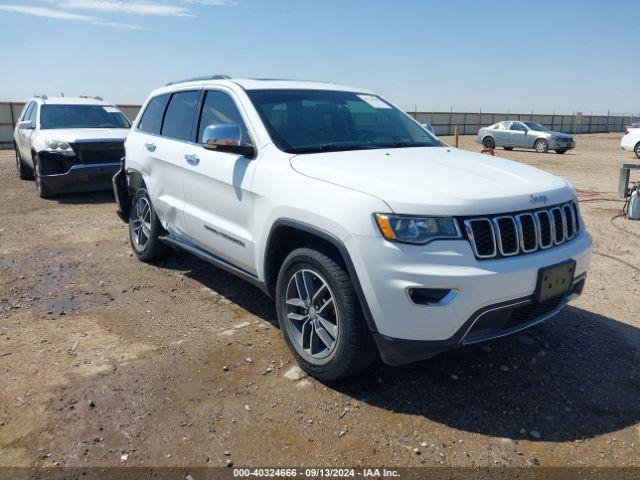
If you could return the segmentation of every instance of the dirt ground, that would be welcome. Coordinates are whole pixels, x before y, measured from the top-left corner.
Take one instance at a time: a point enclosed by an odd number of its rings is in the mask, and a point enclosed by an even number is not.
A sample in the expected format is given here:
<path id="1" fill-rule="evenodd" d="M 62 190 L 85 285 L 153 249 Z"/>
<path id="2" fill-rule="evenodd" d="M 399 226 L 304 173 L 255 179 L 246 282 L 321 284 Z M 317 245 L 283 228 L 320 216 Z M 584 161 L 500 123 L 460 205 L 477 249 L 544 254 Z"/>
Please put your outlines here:
<path id="1" fill-rule="evenodd" d="M 618 167 L 636 157 L 619 149 L 620 134 L 577 136 L 577 149 L 564 155 L 497 151 L 501 155 L 568 177 L 579 190 L 586 224 L 595 241 L 593 261 L 584 294 L 557 317 L 518 335 L 453 351 L 421 363 L 395 368 L 379 365 L 352 379 L 328 386 L 309 378 L 291 380 L 284 375 L 294 364 L 279 331 L 272 302 L 257 289 L 183 252 L 155 265 L 145 265 L 132 256 L 125 225 L 117 217 L 110 192 L 62 196 L 53 200 L 38 199 L 33 182 L 18 180 L 12 152 L 0 152 L 0 466 L 226 466 L 380 466 L 640 466 L 640 223 L 616 217 L 623 205 L 616 197 Z M 472 137 L 461 137 L 461 147 L 478 151 Z"/>

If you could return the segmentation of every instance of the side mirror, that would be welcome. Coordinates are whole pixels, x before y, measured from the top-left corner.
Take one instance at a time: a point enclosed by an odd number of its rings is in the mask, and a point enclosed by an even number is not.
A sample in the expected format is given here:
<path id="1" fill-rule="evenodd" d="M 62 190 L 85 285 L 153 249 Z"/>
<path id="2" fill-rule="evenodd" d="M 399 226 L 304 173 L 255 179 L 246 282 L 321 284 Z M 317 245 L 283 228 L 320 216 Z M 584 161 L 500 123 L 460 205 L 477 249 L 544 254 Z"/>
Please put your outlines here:
<path id="1" fill-rule="evenodd" d="M 19 122 L 18 127 L 20 129 L 28 130 L 32 130 L 35 129 L 35 124 L 32 122 L 28 120 L 24 121 Z"/>
<path id="2" fill-rule="evenodd" d="M 218 124 L 205 127 L 202 142 L 204 148 L 210 150 L 239 154 L 249 158 L 255 157 L 255 148 L 251 145 L 242 145 L 242 131 L 239 125 L 235 124 Z"/>

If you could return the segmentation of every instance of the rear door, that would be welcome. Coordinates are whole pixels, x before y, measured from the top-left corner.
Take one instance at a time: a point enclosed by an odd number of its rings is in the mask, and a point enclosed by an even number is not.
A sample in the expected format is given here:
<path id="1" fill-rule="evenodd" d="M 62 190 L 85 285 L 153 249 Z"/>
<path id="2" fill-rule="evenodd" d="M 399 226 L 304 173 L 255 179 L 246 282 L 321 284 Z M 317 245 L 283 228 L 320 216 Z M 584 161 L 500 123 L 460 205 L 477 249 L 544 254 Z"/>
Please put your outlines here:
<path id="1" fill-rule="evenodd" d="M 202 147 L 202 139 L 205 128 L 210 125 L 219 124 L 239 124 L 242 131 L 243 144 L 251 144 L 247 123 L 238 106 L 233 92 L 222 89 L 207 89 L 203 98 L 201 115 L 198 123 L 196 144 L 187 146 L 186 154 L 193 160 L 186 166 L 185 183 L 185 218 L 189 236 L 198 246 L 248 272 L 255 273 L 254 254 L 254 239 L 252 233 L 253 177 L 257 160 L 253 160 L 237 154 L 208 150 Z"/>
<path id="2" fill-rule="evenodd" d="M 138 130 L 141 134 L 137 142 L 142 144 L 131 148 L 139 148 L 144 177 L 152 202 L 163 225 L 167 230 L 183 235 L 185 230 L 183 210 L 184 206 L 184 171 L 185 167 L 184 152 L 187 143 L 192 140 L 194 122 L 200 95 L 200 89 L 193 89 L 158 96 L 150 101 L 140 121 Z"/>

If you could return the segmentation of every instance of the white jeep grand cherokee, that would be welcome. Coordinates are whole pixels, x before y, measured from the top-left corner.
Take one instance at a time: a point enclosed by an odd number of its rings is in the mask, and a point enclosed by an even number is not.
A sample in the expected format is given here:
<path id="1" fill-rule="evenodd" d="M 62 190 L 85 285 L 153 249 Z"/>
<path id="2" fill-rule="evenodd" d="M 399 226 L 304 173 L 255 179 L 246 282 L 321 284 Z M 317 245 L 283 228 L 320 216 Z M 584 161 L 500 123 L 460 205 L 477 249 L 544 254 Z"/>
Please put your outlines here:
<path id="1" fill-rule="evenodd" d="M 49 198 L 59 193 L 102 190 L 111 188 L 111 179 L 118 169 L 124 150 L 124 140 L 130 128 L 130 122 L 118 108 L 99 97 L 56 97 L 37 96 L 27 101 L 14 131 L 14 143 L 18 176 L 24 180 L 35 179 L 36 188 L 40 198 Z"/>
<path id="2" fill-rule="evenodd" d="M 549 318 L 582 291 L 591 254 L 591 239 L 584 229 L 573 188 L 567 181 L 524 164 L 450 148 L 382 97 L 365 90 L 331 84 L 294 81 L 234 79 L 218 76 L 170 84 L 151 93 L 127 138 L 123 168 L 113 179 L 121 217 L 128 222 L 132 247 L 140 260 L 149 261 L 167 253 L 167 246 L 182 248 L 254 283 L 275 299 L 280 325 L 289 348 L 303 369 L 319 379 L 330 380 L 352 374 L 370 363 L 378 353 L 384 362 L 395 365 L 426 358 L 445 350 L 513 333 Z"/>

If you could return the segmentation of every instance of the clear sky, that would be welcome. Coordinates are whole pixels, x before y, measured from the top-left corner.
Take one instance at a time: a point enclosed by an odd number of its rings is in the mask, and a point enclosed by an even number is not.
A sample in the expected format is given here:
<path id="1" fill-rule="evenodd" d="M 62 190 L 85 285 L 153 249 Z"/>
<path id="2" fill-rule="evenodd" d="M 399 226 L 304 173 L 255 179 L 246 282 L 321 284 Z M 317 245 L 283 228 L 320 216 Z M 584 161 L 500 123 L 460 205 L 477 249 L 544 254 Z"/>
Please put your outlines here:
<path id="1" fill-rule="evenodd" d="M 150 90 L 172 80 L 207 74 L 224 73 L 235 76 L 325 80 L 370 88 L 409 110 L 442 110 L 552 112 L 636 113 L 640 111 L 640 0 L 625 0 L 203 0 L 0 0 L 0 42 L 3 52 L 0 70 L 0 100 L 22 100 L 34 94 L 101 95 L 117 103 L 141 103 Z"/>

